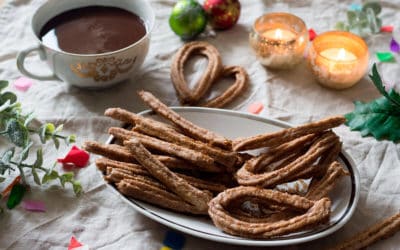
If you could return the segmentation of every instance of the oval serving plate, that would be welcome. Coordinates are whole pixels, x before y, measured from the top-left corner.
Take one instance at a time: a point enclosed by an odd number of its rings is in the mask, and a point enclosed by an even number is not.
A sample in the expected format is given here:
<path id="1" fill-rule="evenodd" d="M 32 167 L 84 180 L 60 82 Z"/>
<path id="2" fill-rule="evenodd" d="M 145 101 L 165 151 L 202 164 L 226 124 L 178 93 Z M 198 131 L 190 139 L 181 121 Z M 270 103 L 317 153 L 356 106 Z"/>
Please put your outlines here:
<path id="1" fill-rule="evenodd" d="M 212 221 L 208 218 L 190 215 L 181 214 L 151 205 L 147 203 L 126 197 L 120 194 L 114 187 L 110 185 L 117 194 L 137 211 L 146 216 L 158 222 L 174 229 L 191 235 L 209 240 L 232 244 L 252 246 L 278 246 L 302 243 L 324 237 L 334 232 L 343 226 L 351 217 L 355 210 L 359 197 L 359 175 L 354 163 L 350 157 L 346 152 L 342 151 L 339 157 L 339 161 L 343 164 L 344 168 L 349 171 L 350 175 L 342 178 L 330 193 L 330 197 L 332 201 L 331 216 L 329 223 L 310 230 L 306 230 L 266 240 L 256 240 L 232 236 L 223 232 L 213 225 Z M 173 107 L 172 109 L 179 114 L 197 125 L 223 135 L 228 138 L 245 137 L 263 133 L 276 131 L 292 125 L 276 120 L 239 112 L 235 111 L 216 109 L 192 107 Z M 148 110 L 138 114 L 155 119 L 162 120 L 156 114 Z M 106 143 L 113 143 L 113 139 L 111 136 Z"/>

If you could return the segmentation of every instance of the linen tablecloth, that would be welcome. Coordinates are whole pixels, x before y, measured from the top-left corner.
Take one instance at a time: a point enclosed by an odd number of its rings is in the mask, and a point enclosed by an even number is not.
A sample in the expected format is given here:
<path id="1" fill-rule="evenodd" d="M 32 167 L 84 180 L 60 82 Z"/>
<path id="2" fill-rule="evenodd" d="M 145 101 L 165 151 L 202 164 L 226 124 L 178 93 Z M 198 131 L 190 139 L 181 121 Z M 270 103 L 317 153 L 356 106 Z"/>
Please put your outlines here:
<path id="1" fill-rule="evenodd" d="M 238 24 L 229 30 L 209 34 L 200 38 L 214 44 L 220 52 L 226 65 L 242 65 L 249 73 L 251 87 L 236 101 L 226 108 L 243 111 L 253 102 L 260 101 L 266 106 L 260 115 L 296 124 L 312 121 L 331 115 L 347 113 L 352 110 L 354 100 L 370 101 L 380 95 L 366 77 L 353 87 L 342 91 L 329 90 L 318 85 L 304 62 L 291 71 L 269 71 L 257 61 L 248 44 L 248 34 L 255 19 L 263 13 L 277 11 L 290 12 L 300 17 L 318 33 L 332 29 L 338 20 L 345 20 L 345 11 L 353 1 L 269 0 L 241 0 L 242 10 Z M 70 188 L 62 190 L 55 185 L 48 190 L 34 185 L 27 198 L 46 201 L 47 213 L 29 213 L 19 206 L 0 217 L 0 249 L 66 249 L 72 234 L 92 249 L 160 249 L 165 234 L 168 229 L 136 212 L 116 195 L 105 183 L 93 164 L 78 172 L 77 178 L 81 181 L 85 192 L 80 198 L 75 198 Z M 106 128 L 119 123 L 103 116 L 104 110 L 109 107 L 121 107 L 137 112 L 146 109 L 136 96 L 136 90 L 143 89 L 150 91 L 170 105 L 179 105 L 169 77 L 171 59 L 183 43 L 168 27 L 168 17 L 176 0 L 152 0 L 152 4 L 156 14 L 156 23 L 152 34 L 150 51 L 143 66 L 135 77 L 109 89 L 92 91 L 69 87 L 65 83 L 54 81 L 42 82 L 38 81 L 26 92 L 17 92 L 25 110 L 35 110 L 38 120 L 45 122 L 64 123 L 65 132 L 77 134 L 79 146 L 86 140 L 106 141 L 107 137 Z M 344 143 L 344 148 L 354 160 L 361 176 L 361 195 L 355 214 L 343 228 L 328 237 L 301 245 L 288 247 L 286 249 L 323 249 L 398 211 L 400 207 L 400 145 L 387 141 L 377 141 L 372 138 L 361 138 L 358 132 L 351 132 L 346 126 L 336 129 Z M 16 67 L 16 54 L 21 50 L 35 44 L 35 39 L 30 27 L 31 16 L 43 0 L 6 0 L 0 9 L 0 78 L 12 81 L 21 76 Z M 185 235 L 186 239 L 184 249 L 244 249 L 242 246 L 227 245 Z M 382 1 L 383 9 L 382 18 L 384 25 L 400 26 L 400 1 Z M 388 50 L 391 33 L 372 35 L 367 40 L 371 54 L 371 63 L 376 60 L 374 52 Z M 380 69 L 387 81 L 400 81 L 399 64 L 380 64 Z M 370 249 L 400 249 L 400 233 L 375 245 Z M 51 146 L 45 146 L 45 164 L 51 166 L 55 158 L 63 156 L 68 150 L 66 146 L 57 152 Z M 45 73 L 46 67 L 37 56 L 30 56 L 27 64 L 32 70 Z M 199 75 L 194 69 L 204 68 L 206 61 L 201 60 L 191 64 L 188 74 Z M 4 150 L 7 146 L 0 143 L 0 149 Z"/>

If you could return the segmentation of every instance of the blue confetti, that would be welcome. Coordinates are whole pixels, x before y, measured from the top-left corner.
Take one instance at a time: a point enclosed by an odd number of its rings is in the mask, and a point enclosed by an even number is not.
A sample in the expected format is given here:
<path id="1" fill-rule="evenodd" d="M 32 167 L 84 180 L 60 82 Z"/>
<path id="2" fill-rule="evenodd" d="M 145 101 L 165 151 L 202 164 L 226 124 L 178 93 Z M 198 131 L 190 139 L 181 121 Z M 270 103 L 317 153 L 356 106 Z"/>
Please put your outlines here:
<path id="1" fill-rule="evenodd" d="M 164 245 L 171 248 L 175 250 L 181 250 L 185 243 L 185 236 L 182 234 L 175 231 L 169 230 L 171 231 L 167 231 L 166 235 L 163 242 Z"/>
<path id="2" fill-rule="evenodd" d="M 362 6 L 361 5 L 356 3 L 353 3 L 349 5 L 349 10 L 352 11 L 360 11 L 362 10 Z"/>

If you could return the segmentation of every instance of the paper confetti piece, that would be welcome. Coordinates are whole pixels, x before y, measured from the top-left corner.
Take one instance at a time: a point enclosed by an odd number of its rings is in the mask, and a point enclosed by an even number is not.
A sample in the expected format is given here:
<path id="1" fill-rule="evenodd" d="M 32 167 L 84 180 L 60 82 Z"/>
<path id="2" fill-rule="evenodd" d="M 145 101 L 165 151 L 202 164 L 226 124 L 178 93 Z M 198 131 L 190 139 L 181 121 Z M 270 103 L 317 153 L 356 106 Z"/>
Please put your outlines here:
<path id="1" fill-rule="evenodd" d="M 162 250 L 174 250 L 172 248 L 165 246 L 163 246 L 159 249 Z"/>
<path id="2" fill-rule="evenodd" d="M 26 189 L 27 188 L 23 185 L 21 184 L 18 184 L 14 185 L 10 193 L 9 197 L 7 201 L 7 208 L 12 209 L 16 207 L 21 201 L 25 193 Z"/>
<path id="3" fill-rule="evenodd" d="M 69 151 L 65 157 L 66 158 L 61 158 L 57 159 L 58 162 L 68 166 L 72 165 L 82 168 L 86 166 L 88 162 L 90 156 L 89 155 L 86 151 L 82 150 L 75 146 L 73 146 L 70 151 Z"/>
<path id="4" fill-rule="evenodd" d="M 247 110 L 249 111 L 247 112 L 254 114 L 258 114 L 263 110 L 264 106 L 261 102 L 256 102 L 254 103 L 253 103 L 249 105 Z"/>
<path id="5" fill-rule="evenodd" d="M 41 201 L 27 200 L 22 202 L 22 206 L 25 210 L 29 211 L 38 212 L 46 212 L 46 210 L 45 203 Z"/>
<path id="6" fill-rule="evenodd" d="M 376 55 L 379 61 L 382 62 L 391 62 L 395 61 L 393 54 L 390 52 L 377 52 Z"/>
<path id="7" fill-rule="evenodd" d="M 13 82 L 14 89 L 15 88 L 20 91 L 25 92 L 33 85 L 33 81 L 29 78 L 25 77 L 21 77 L 17 79 Z"/>
<path id="8" fill-rule="evenodd" d="M 390 33 L 393 32 L 394 27 L 392 25 L 388 25 L 386 26 L 382 26 L 380 29 L 381 32 L 386 32 Z"/>
<path id="9" fill-rule="evenodd" d="M 392 38 L 391 42 L 390 43 L 390 49 L 392 52 L 399 53 L 400 51 L 400 45 Z"/>
<path id="10" fill-rule="evenodd" d="M 312 41 L 314 40 L 317 35 L 317 34 L 312 28 L 308 30 L 309 34 L 309 40 Z"/>
<path id="11" fill-rule="evenodd" d="M 184 235 L 179 233 L 175 231 L 170 231 L 172 230 L 168 231 L 167 232 L 163 242 L 164 245 L 172 249 L 177 250 L 182 249 L 185 243 L 185 239 Z"/>
<path id="12" fill-rule="evenodd" d="M 83 244 L 78 241 L 73 235 L 70 240 L 69 247 L 68 245 L 68 250 L 76 249 L 77 248 L 83 246 Z"/>
<path id="13" fill-rule="evenodd" d="M 356 3 L 353 3 L 349 5 L 348 9 L 352 11 L 360 11 L 362 10 L 362 6 L 361 5 Z"/>
<path id="14" fill-rule="evenodd" d="M 11 190 L 12 190 L 13 186 L 20 182 L 21 178 L 21 176 L 17 176 L 1 193 L 1 197 L 3 198 L 9 195 Z"/>

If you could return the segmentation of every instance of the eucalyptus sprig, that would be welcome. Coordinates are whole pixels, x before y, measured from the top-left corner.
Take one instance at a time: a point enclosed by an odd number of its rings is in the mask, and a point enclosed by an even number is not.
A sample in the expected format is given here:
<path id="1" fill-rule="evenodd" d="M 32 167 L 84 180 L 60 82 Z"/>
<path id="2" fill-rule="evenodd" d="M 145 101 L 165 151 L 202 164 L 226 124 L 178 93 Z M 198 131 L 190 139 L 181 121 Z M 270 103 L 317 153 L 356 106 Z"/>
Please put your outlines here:
<path id="1" fill-rule="evenodd" d="M 364 37 L 371 34 L 379 33 L 382 25 L 382 20 L 378 16 L 382 9 L 380 3 L 376 1 L 372 2 L 367 2 L 359 9 L 353 9 L 347 11 L 347 23 L 342 21 L 337 23 L 335 27 L 336 29 L 345 31 L 349 31 L 358 35 Z"/>
<path id="2" fill-rule="evenodd" d="M 13 93 L 4 90 L 8 85 L 8 81 L 0 81 L 0 135 L 8 139 L 12 146 L 0 154 L 0 183 L 6 180 L 10 176 L 11 172 L 18 171 L 22 182 L 25 186 L 29 184 L 26 175 L 26 170 L 32 174 L 34 182 L 39 185 L 46 183 L 53 180 L 58 179 L 63 188 L 67 182 L 71 184 L 76 195 L 78 195 L 82 192 L 82 188 L 79 182 L 74 179 L 74 174 L 71 172 L 60 174 L 53 167 L 47 168 L 43 166 L 43 151 L 41 145 L 35 145 L 34 141 L 32 140 L 34 136 L 38 136 L 42 145 L 49 142 L 53 143 L 57 150 L 60 145 L 60 141 L 64 141 L 66 145 L 75 142 L 75 135 L 65 136 L 61 134 L 63 127 L 62 125 L 57 127 L 51 123 L 46 123 L 39 127 L 36 127 L 31 124 L 34 117 L 33 113 L 24 114 L 21 108 L 21 104 L 17 100 L 17 96 Z M 28 162 L 28 157 L 31 155 L 33 146 L 37 148 L 35 153 L 34 162 Z"/>

